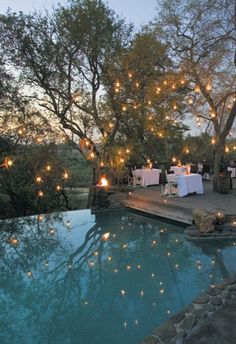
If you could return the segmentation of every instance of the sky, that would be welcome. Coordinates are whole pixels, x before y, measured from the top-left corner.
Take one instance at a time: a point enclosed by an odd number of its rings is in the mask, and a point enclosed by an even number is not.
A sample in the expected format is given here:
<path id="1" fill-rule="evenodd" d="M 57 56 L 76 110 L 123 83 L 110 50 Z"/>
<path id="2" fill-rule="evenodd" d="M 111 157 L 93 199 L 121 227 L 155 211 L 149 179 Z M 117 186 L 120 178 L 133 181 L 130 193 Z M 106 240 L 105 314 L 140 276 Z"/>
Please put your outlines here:
<path id="1" fill-rule="evenodd" d="M 126 18 L 128 22 L 133 22 L 137 28 L 144 24 L 148 23 L 155 16 L 156 10 L 155 11 L 156 4 L 156 0 L 107 0 L 108 6 L 113 9 L 116 13 L 121 15 Z M 41 10 L 46 9 L 48 10 L 58 3 L 66 4 L 66 0 L 0 0 L 0 13 L 3 14 L 6 12 L 7 8 L 11 8 L 14 12 L 22 11 L 25 13 L 31 12 L 35 10 Z"/>

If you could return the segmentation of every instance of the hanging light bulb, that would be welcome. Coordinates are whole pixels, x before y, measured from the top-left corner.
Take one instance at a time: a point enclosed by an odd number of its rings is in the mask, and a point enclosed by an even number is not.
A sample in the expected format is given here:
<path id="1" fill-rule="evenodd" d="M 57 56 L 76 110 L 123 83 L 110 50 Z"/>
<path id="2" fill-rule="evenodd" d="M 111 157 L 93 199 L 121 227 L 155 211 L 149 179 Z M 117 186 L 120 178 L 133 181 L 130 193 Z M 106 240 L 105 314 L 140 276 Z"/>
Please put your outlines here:
<path id="1" fill-rule="evenodd" d="M 43 182 L 42 181 L 42 178 L 39 176 L 36 177 L 36 182 L 39 183 Z"/>
<path id="2" fill-rule="evenodd" d="M 209 81 L 206 85 L 206 91 L 211 91 L 212 90 L 212 86 L 210 82 Z"/>
<path id="3" fill-rule="evenodd" d="M 195 85 L 194 91 L 197 93 L 200 93 L 200 86 L 199 85 Z"/>
<path id="4" fill-rule="evenodd" d="M 211 140 L 211 144 L 214 144 L 212 145 L 216 144 L 216 139 L 213 137 Z"/>

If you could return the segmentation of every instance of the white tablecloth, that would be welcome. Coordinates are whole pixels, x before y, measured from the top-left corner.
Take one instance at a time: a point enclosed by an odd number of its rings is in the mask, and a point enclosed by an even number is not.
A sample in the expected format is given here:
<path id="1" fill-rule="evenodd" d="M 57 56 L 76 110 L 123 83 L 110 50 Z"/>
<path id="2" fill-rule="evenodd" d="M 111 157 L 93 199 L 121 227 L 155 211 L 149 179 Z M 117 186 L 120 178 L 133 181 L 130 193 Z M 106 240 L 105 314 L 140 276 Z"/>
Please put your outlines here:
<path id="1" fill-rule="evenodd" d="M 176 174 L 181 174 L 185 172 L 187 168 L 187 166 L 183 166 L 185 165 L 181 166 L 172 166 L 170 167 L 170 171 L 173 171 L 175 175 Z"/>
<path id="2" fill-rule="evenodd" d="M 236 168 L 234 167 L 228 167 L 228 171 L 231 171 L 231 177 L 234 178 L 236 177 Z"/>
<path id="3" fill-rule="evenodd" d="M 173 182 L 177 184 L 177 190 L 178 196 L 182 197 L 187 195 L 187 194 L 195 192 L 198 194 L 202 194 L 204 193 L 201 175 L 197 174 L 185 174 L 179 175 L 169 174 L 168 177 L 168 182 Z"/>
<path id="4" fill-rule="evenodd" d="M 143 168 L 145 169 L 137 169 L 133 171 L 133 175 L 136 177 L 142 178 L 141 179 L 141 185 L 144 187 L 150 185 L 154 185 L 159 184 L 160 172 L 162 171 L 158 169 L 149 169 Z"/>

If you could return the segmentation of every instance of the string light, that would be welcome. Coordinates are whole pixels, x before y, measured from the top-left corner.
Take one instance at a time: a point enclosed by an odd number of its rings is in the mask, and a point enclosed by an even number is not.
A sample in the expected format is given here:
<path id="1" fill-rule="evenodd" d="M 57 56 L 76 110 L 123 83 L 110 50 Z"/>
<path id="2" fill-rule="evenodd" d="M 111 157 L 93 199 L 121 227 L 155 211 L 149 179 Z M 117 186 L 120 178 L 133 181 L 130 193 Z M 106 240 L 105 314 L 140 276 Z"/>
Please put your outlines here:
<path id="1" fill-rule="evenodd" d="M 199 85 L 195 85 L 194 91 L 197 93 L 200 93 L 200 86 Z"/>
<path id="2" fill-rule="evenodd" d="M 216 139 L 213 137 L 211 140 L 211 144 L 214 144 L 212 145 L 216 144 Z"/>
<path id="3" fill-rule="evenodd" d="M 206 85 L 206 89 L 207 91 L 211 91 L 212 90 L 212 86 L 210 82 L 209 81 Z"/>
<path id="4" fill-rule="evenodd" d="M 39 176 L 36 177 L 36 182 L 39 183 L 43 182 L 42 181 L 42 178 Z"/>
<path id="5" fill-rule="evenodd" d="M 66 181 L 69 177 L 69 176 L 68 172 L 65 172 L 63 176 Z"/>
<path id="6" fill-rule="evenodd" d="M 51 171 L 51 166 L 49 165 L 47 165 L 46 168 L 47 171 Z"/>
<path id="7" fill-rule="evenodd" d="M 10 239 L 10 244 L 15 247 L 18 246 L 19 243 L 17 238 L 13 237 Z"/>
<path id="8" fill-rule="evenodd" d="M 38 193 L 38 197 L 41 197 L 41 199 L 44 195 L 43 191 L 39 191 Z"/>
<path id="9" fill-rule="evenodd" d="M 125 111 L 127 110 L 127 107 L 126 106 L 122 106 L 122 110 Z"/>
<path id="10" fill-rule="evenodd" d="M 60 192 L 59 191 L 61 190 L 61 186 L 59 185 L 56 186 L 56 191 Z"/>

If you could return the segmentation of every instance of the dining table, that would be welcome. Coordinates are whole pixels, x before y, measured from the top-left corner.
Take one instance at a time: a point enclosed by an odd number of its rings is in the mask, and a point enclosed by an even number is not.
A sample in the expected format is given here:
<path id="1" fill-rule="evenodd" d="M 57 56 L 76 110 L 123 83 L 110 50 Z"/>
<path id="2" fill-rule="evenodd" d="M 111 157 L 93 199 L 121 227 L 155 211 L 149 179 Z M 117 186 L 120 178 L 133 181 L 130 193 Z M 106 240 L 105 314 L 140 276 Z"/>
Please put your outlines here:
<path id="1" fill-rule="evenodd" d="M 179 197 L 183 197 L 191 193 L 202 194 L 204 193 L 203 185 L 201 175 L 199 174 L 189 173 L 191 174 L 179 174 L 181 175 L 173 174 L 168 174 L 167 179 L 169 187 L 169 194 L 171 194 L 172 185 L 176 184 L 177 188 L 177 194 Z"/>
<path id="2" fill-rule="evenodd" d="M 141 168 L 143 169 L 136 169 L 132 171 L 134 177 L 140 178 L 142 187 L 145 187 L 151 185 L 158 185 L 160 180 L 160 174 L 161 170 L 159 169 Z"/>

